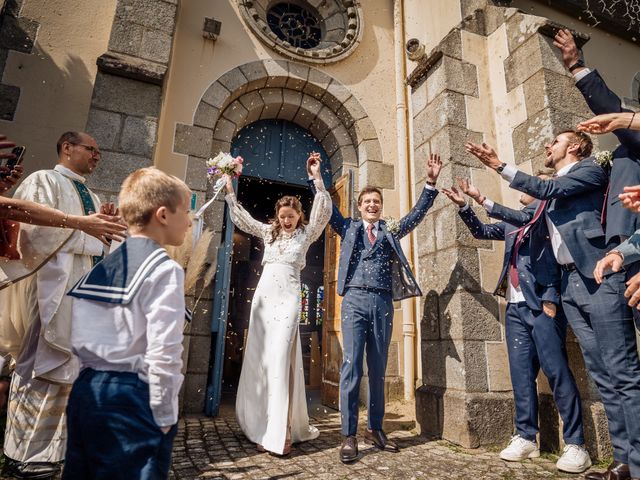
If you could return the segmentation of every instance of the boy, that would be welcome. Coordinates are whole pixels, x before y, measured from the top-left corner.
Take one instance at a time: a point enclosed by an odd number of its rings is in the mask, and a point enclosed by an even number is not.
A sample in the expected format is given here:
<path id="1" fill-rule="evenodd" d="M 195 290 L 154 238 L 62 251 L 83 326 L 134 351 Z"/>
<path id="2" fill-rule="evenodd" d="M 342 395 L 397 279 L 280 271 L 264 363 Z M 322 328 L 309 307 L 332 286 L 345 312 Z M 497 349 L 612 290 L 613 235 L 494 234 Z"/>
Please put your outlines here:
<path id="1" fill-rule="evenodd" d="M 181 245 L 190 226 L 189 209 L 190 190 L 182 181 L 153 168 L 144 168 L 132 173 L 123 183 L 119 198 L 121 215 L 128 226 L 131 237 L 80 280 L 68 294 L 75 297 L 72 320 L 72 347 L 80 361 L 82 370 L 72 389 L 67 409 L 68 436 L 63 479 L 148 479 L 167 478 L 178 416 L 178 393 L 183 380 L 181 358 L 185 310 L 183 269 L 167 255 L 163 245 Z"/>

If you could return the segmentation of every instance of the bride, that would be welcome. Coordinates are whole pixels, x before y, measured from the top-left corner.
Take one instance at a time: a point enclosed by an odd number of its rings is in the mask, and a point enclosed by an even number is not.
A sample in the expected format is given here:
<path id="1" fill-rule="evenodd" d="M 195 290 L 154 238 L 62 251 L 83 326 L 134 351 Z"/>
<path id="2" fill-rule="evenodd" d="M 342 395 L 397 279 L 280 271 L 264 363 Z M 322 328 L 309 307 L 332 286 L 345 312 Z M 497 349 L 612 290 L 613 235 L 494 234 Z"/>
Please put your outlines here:
<path id="1" fill-rule="evenodd" d="M 305 259 L 308 248 L 322 233 L 332 213 L 332 201 L 323 183 L 320 171 L 320 154 L 312 153 L 307 161 L 317 190 L 307 225 L 300 202 L 296 197 L 284 196 L 276 202 L 274 219 L 268 224 L 257 222 L 237 201 L 231 182 L 228 178 L 226 200 L 234 224 L 244 231 L 264 240 L 263 270 L 252 301 L 248 334 L 236 399 L 236 415 L 240 426 L 248 439 L 257 444 L 259 450 L 266 450 L 281 455 L 288 455 L 292 443 L 314 439 L 320 434 L 315 427 L 309 425 L 298 322 L 300 314 L 300 272 L 305 266 Z"/>

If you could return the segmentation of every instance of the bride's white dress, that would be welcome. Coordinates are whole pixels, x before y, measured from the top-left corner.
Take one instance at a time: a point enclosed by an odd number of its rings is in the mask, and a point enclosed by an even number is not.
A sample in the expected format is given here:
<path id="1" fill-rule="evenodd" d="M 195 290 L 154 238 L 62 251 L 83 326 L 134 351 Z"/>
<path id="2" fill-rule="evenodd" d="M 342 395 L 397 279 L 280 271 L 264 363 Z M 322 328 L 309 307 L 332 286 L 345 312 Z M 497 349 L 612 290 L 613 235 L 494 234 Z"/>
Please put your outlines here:
<path id="1" fill-rule="evenodd" d="M 322 182 L 316 179 L 315 184 L 317 190 L 308 223 L 303 230 L 297 229 L 292 235 L 281 232 L 279 237 L 271 244 L 271 225 L 257 221 L 239 204 L 233 194 L 226 196 L 233 223 L 245 232 L 262 238 L 264 242 L 263 271 L 253 298 L 248 332 L 236 402 L 236 415 L 240 426 L 248 439 L 271 451 L 282 455 L 287 433 L 287 423 L 291 425 L 291 439 L 293 443 L 314 439 L 319 435 L 318 429 L 309 425 L 300 339 L 298 328 L 300 313 L 300 271 L 306 266 L 305 258 L 309 245 L 321 235 L 332 213 L 331 199 Z"/>

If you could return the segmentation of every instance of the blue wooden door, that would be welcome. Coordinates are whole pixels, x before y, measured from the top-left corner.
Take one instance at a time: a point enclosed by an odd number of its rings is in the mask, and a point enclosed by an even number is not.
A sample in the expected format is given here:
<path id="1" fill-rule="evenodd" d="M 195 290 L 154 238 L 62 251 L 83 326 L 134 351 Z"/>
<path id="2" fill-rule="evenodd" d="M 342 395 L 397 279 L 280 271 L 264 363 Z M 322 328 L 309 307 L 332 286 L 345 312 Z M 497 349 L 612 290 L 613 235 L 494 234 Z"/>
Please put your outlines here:
<path id="1" fill-rule="evenodd" d="M 331 185 L 331 171 L 327 155 L 318 141 L 306 130 L 290 122 L 275 120 L 262 120 L 249 125 L 241 130 L 233 140 L 231 154 L 244 157 L 243 176 L 263 180 L 270 183 L 275 183 L 300 187 L 307 186 L 306 160 L 310 152 L 314 151 L 320 153 L 323 163 L 323 176 L 326 186 Z M 225 205 L 223 244 L 218 251 L 217 268 L 214 284 L 211 331 L 212 335 L 212 345 L 211 364 L 205 408 L 206 415 L 214 416 L 218 415 L 222 394 L 222 385 L 225 350 L 225 338 L 227 334 L 227 320 L 229 309 L 229 294 L 234 228 Z M 254 188 L 259 189 L 260 182 L 253 182 Z"/>

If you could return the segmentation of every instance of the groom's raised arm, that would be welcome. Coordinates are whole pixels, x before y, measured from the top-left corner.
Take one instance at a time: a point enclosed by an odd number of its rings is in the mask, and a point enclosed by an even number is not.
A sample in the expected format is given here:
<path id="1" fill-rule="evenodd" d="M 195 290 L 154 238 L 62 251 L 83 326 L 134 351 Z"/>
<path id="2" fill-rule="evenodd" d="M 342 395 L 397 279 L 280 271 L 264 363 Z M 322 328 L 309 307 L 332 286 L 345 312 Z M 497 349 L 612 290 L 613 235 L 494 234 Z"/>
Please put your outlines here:
<path id="1" fill-rule="evenodd" d="M 438 177 L 442 167 L 442 162 L 439 154 L 431 153 L 426 161 L 426 182 L 422 192 L 418 200 L 410 212 L 399 221 L 399 230 L 396 236 L 402 238 L 415 229 L 425 216 L 429 209 L 433 204 L 434 200 L 438 193 L 438 191 L 435 187 Z"/>
<path id="2" fill-rule="evenodd" d="M 399 232 L 395 235 L 399 238 L 401 238 L 412 232 L 423 219 L 426 215 L 429 209 L 433 204 L 434 200 L 438 193 L 438 191 L 432 186 L 426 185 L 421 194 L 418 200 L 410 212 L 399 221 Z"/>

